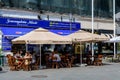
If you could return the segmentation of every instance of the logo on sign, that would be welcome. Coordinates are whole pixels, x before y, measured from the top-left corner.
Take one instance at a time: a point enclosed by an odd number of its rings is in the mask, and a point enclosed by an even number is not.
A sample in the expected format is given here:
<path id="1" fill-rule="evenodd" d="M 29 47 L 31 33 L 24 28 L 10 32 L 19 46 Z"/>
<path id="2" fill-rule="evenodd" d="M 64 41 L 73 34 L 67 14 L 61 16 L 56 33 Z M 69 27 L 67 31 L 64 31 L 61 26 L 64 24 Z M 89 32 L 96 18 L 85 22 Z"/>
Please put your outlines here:
<path id="1" fill-rule="evenodd" d="M 63 34 L 63 32 L 58 32 L 58 34 Z"/>
<path id="2" fill-rule="evenodd" d="M 21 20 L 15 20 L 7 19 L 7 23 L 13 23 L 22 24 L 26 24 L 28 22 Z"/>
<path id="3" fill-rule="evenodd" d="M 22 32 L 17 31 L 16 34 L 22 34 Z"/>

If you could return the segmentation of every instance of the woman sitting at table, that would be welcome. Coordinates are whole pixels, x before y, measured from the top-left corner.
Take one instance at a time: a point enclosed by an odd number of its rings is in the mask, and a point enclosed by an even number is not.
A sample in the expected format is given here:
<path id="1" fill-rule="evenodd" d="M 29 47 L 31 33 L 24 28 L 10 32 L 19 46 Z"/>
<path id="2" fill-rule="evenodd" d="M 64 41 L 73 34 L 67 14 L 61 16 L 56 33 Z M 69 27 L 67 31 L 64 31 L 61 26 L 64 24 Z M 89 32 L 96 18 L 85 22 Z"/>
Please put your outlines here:
<path id="1" fill-rule="evenodd" d="M 32 54 L 31 56 L 30 52 L 26 52 L 24 58 L 32 58 Z"/>
<path id="2" fill-rule="evenodd" d="M 26 52 L 24 58 L 25 62 L 25 66 L 26 65 L 30 64 L 32 59 L 32 54 L 31 56 L 30 52 Z"/>
<path id="3" fill-rule="evenodd" d="M 20 55 L 19 51 L 16 53 L 15 53 L 14 57 L 17 58 L 22 58 L 21 53 Z"/>
<path id="4" fill-rule="evenodd" d="M 24 70 L 28 70 L 26 71 L 31 70 L 31 66 L 30 66 L 32 58 L 32 55 L 28 52 L 26 52 L 24 58 Z"/>
<path id="5" fill-rule="evenodd" d="M 16 60 L 16 62 L 20 68 L 21 65 L 23 60 L 21 55 L 18 50 L 17 54 L 16 52 L 14 56 Z"/>

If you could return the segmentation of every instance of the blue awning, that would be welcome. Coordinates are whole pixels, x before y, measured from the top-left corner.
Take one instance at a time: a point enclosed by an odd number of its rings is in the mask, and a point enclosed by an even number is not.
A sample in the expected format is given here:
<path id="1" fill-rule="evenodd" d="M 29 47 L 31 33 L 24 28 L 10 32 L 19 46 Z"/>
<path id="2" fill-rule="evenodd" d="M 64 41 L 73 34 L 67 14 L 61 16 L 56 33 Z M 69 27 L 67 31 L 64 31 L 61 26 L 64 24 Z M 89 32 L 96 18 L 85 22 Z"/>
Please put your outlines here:
<path id="1" fill-rule="evenodd" d="M 13 28 L 3 27 L 1 29 L 4 37 L 5 36 L 12 36 L 17 37 L 25 34 L 33 30 L 33 28 Z"/>

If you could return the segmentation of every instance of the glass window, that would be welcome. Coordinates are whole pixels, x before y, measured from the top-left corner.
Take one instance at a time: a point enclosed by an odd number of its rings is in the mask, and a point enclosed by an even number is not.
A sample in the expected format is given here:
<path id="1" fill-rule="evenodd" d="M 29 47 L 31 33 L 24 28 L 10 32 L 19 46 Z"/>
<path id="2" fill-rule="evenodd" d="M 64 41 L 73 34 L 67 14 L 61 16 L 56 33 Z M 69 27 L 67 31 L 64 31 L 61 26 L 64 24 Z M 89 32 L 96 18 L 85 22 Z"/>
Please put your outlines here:
<path id="1" fill-rule="evenodd" d="M 63 4 L 62 0 L 56 0 L 58 1 L 54 0 L 53 0 L 52 5 L 52 6 L 57 7 L 62 7 L 63 5 Z"/>
<path id="2" fill-rule="evenodd" d="M 120 54 L 120 43 L 117 43 L 117 54 Z"/>
<path id="3" fill-rule="evenodd" d="M 114 47 L 113 43 L 106 43 L 102 44 L 102 53 L 109 54 L 113 54 L 114 48 Z"/>
<path id="4" fill-rule="evenodd" d="M 81 16 L 86 16 L 91 17 L 91 1 L 93 0 L 1 0 L 5 5 L 7 7 L 13 7 L 26 9 L 39 10 L 41 9 L 42 10 L 55 12 L 62 13 L 68 13 L 77 14 Z M 113 0 L 94 0 L 94 11 L 95 17 L 101 17 L 112 18 L 113 14 L 112 16 L 113 12 L 112 14 L 113 8 Z M 116 13 L 120 11 L 120 0 L 116 0 Z"/>
<path id="5" fill-rule="evenodd" d="M 51 2 L 48 0 L 41 0 L 40 4 L 40 8 L 43 10 L 49 11 L 50 9 Z"/>

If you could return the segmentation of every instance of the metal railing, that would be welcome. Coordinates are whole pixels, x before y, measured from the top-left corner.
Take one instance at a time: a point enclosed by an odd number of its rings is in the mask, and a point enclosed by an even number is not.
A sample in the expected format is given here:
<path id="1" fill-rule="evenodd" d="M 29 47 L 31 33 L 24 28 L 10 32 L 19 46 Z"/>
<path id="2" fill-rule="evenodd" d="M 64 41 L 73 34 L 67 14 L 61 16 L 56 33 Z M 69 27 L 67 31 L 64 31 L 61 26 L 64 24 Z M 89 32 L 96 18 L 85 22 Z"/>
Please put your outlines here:
<path id="1" fill-rule="evenodd" d="M 7 63 L 6 56 L 0 56 L 0 66 L 4 66 L 8 64 Z"/>

